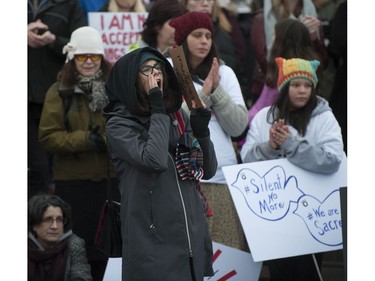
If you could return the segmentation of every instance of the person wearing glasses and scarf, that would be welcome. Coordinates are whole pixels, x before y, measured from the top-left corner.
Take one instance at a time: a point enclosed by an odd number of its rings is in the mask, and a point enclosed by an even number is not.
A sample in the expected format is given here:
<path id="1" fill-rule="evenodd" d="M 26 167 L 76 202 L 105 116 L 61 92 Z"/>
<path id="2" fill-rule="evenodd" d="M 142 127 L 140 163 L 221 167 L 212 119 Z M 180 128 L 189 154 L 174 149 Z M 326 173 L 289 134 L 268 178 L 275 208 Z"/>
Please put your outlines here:
<path id="1" fill-rule="evenodd" d="M 150 47 L 143 47 L 130 52 L 116 62 L 105 86 L 110 102 L 104 109 L 104 115 L 107 119 L 106 130 L 111 149 L 110 155 L 115 168 L 120 178 L 122 237 L 123 242 L 122 259 L 122 281 L 149 281 L 153 280 L 174 281 L 203 281 L 204 276 L 212 276 L 212 242 L 209 235 L 206 217 L 208 206 L 199 184 L 201 179 L 209 179 L 215 174 L 217 165 L 216 157 L 208 125 L 212 113 L 204 106 L 197 109 L 194 103 L 190 116 L 181 108 L 182 100 L 182 92 L 175 73 L 168 61 L 158 50 Z"/>
<path id="2" fill-rule="evenodd" d="M 34 281 L 57 280 L 71 280 L 92 281 L 90 270 L 90 266 L 87 259 L 84 240 L 72 233 L 71 207 L 58 196 L 46 194 L 39 194 L 31 197 L 28 204 L 28 281 Z"/>
<path id="3" fill-rule="evenodd" d="M 87 26 L 76 29 L 72 34 L 70 41 L 62 50 L 66 55 L 66 62 L 59 74 L 56 83 L 51 86 L 46 95 L 39 128 L 39 140 L 48 152 L 53 154 L 53 173 L 55 185 L 55 193 L 68 203 L 75 210 L 73 217 L 75 232 L 86 241 L 88 258 L 92 269 L 93 280 L 102 280 L 108 258 L 94 246 L 94 240 L 100 216 L 100 212 L 107 196 L 107 180 L 109 180 L 108 170 L 109 166 L 105 133 L 105 121 L 102 114 L 102 109 L 108 102 L 104 85 L 112 66 L 104 57 L 104 49 L 100 33 L 93 28 Z M 120 196 L 117 187 L 117 180 L 112 171 L 111 180 L 113 199 L 118 201 Z"/>

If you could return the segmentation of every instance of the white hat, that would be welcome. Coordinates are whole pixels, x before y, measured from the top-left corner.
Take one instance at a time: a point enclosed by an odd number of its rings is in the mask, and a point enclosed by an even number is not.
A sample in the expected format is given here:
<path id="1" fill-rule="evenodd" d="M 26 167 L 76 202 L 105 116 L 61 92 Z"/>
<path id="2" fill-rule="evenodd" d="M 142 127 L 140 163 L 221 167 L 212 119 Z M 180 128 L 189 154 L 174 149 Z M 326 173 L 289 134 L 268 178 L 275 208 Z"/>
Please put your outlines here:
<path id="1" fill-rule="evenodd" d="M 73 59 L 75 54 L 99 54 L 104 55 L 104 48 L 103 44 L 102 39 L 99 32 L 95 29 L 89 26 L 85 26 L 77 29 L 71 34 L 70 42 L 66 44 L 63 48 L 63 54 L 67 54 L 66 62 Z"/>

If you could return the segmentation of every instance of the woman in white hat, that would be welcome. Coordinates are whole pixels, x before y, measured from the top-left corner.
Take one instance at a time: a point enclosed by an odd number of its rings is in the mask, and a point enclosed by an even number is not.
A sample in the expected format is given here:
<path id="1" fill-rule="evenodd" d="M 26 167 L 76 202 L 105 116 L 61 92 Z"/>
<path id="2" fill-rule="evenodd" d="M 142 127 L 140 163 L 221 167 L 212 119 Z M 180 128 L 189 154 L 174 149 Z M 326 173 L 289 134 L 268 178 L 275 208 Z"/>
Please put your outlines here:
<path id="1" fill-rule="evenodd" d="M 101 37 L 98 31 L 91 27 L 86 26 L 76 29 L 72 34 L 70 41 L 63 49 L 63 53 L 67 55 L 66 62 L 57 78 L 57 82 L 50 87 L 46 95 L 39 130 L 39 139 L 47 151 L 53 155 L 53 177 L 55 184 L 55 193 L 70 205 L 74 211 L 72 220 L 75 233 L 86 240 L 88 258 L 91 265 L 93 280 L 102 280 L 108 258 L 96 249 L 94 240 L 100 213 L 106 197 L 108 171 L 107 148 L 102 109 L 108 101 L 104 86 L 106 80 L 112 67 L 111 63 L 104 58 L 104 49 Z M 116 180 L 112 177 L 113 196 L 119 198 Z"/>

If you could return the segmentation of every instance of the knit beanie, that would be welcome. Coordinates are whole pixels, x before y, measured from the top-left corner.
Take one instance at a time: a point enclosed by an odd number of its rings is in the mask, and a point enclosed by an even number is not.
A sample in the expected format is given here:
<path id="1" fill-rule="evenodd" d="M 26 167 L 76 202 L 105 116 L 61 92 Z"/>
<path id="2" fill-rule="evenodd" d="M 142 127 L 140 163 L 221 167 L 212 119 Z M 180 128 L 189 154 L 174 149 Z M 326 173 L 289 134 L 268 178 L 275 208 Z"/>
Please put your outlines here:
<path id="1" fill-rule="evenodd" d="M 66 62 L 73 59 L 75 54 L 99 54 L 104 55 L 104 48 L 101 36 L 99 32 L 95 29 L 89 26 L 85 26 L 77 29 L 71 34 L 70 42 L 66 44 L 63 48 L 63 54 L 67 54 Z"/>
<path id="2" fill-rule="evenodd" d="M 170 21 L 169 25 L 175 28 L 175 40 L 177 45 L 181 45 L 184 39 L 194 30 L 200 28 L 205 28 L 211 31 L 212 35 L 214 34 L 214 29 L 212 21 L 210 14 L 201 12 L 190 12 L 175 18 Z"/>
<path id="3" fill-rule="evenodd" d="M 277 82 L 279 93 L 285 85 L 292 80 L 298 78 L 303 78 L 309 80 L 313 83 L 315 89 L 318 82 L 318 79 L 316 74 L 316 70 L 320 64 L 320 62 L 316 60 L 309 61 L 302 59 L 296 58 L 290 59 L 286 59 L 279 57 L 275 59 L 278 66 L 278 82 Z"/>

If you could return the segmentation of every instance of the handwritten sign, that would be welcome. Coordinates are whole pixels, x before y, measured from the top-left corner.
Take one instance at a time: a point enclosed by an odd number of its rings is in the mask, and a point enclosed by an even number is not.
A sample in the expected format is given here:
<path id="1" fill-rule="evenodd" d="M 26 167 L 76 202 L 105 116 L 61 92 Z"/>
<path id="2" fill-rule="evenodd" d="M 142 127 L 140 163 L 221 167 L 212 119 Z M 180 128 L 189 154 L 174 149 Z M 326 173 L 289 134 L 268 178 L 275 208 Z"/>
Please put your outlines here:
<path id="1" fill-rule="evenodd" d="M 339 170 L 335 174 L 328 175 L 309 172 L 294 165 L 285 159 L 271 160 L 223 167 L 223 171 L 243 227 L 254 261 L 261 261 L 298 255 L 337 250 L 342 248 L 342 226 L 339 187 L 347 186 L 346 171 L 346 158 L 344 157 Z"/>
<path id="2" fill-rule="evenodd" d="M 194 100 L 197 108 L 202 108 L 203 106 L 193 84 L 192 80 L 187 64 L 185 56 L 183 50 L 183 46 L 179 46 L 171 49 L 170 52 L 173 63 L 173 66 L 180 85 L 182 89 L 183 94 L 190 111 L 192 109 L 192 105 L 191 101 Z"/>
<path id="3" fill-rule="evenodd" d="M 258 281 L 262 266 L 262 262 L 254 262 L 252 258 L 251 254 L 214 242 L 213 245 L 213 253 L 214 251 L 213 260 L 214 276 L 210 277 L 205 277 L 203 281 Z M 109 258 L 103 281 L 121 281 L 122 258 Z"/>
<path id="4" fill-rule="evenodd" d="M 149 13 L 141 13 L 131 12 L 123 13 L 119 12 L 115 13 L 109 12 L 88 12 L 88 24 L 99 31 L 102 37 L 104 47 L 105 57 L 112 63 L 114 63 L 129 51 L 131 45 L 136 44 L 141 37 L 140 33 L 143 29 L 143 25 Z"/>

